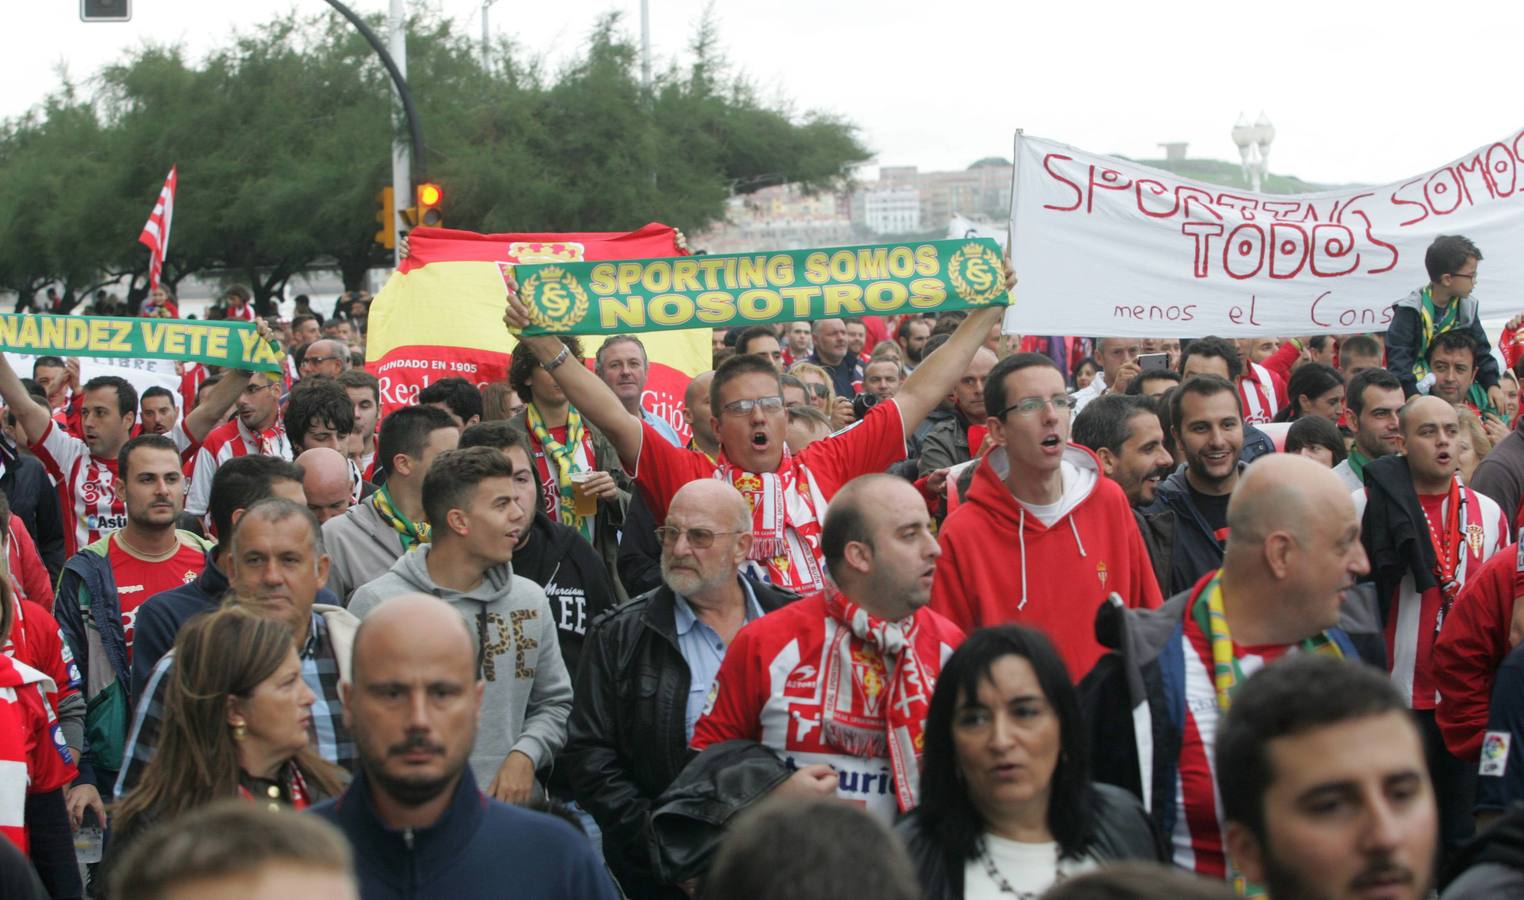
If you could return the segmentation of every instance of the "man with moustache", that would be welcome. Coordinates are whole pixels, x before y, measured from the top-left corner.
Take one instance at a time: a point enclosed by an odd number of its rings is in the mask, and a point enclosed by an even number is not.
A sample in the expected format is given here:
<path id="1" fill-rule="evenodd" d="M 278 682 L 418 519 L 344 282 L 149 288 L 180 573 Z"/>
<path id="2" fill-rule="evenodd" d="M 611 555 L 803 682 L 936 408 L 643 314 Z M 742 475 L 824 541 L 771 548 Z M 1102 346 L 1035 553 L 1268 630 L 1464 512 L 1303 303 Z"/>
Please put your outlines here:
<path id="1" fill-rule="evenodd" d="M 1425 771 L 1423 741 L 1391 684 L 1367 667 L 1321 655 L 1307 654 L 1268 666 L 1248 679 L 1237 693 L 1216 740 L 1215 763 L 1230 860 L 1245 883 L 1261 885 L 1269 900 L 1338 900 L 1373 897 L 1414 900 L 1428 896 L 1434 871 L 1436 838 L 1435 790 Z"/>
<path id="2" fill-rule="evenodd" d="M 1347 404 L 1356 426 L 1354 442 L 1347 458 L 1334 468 L 1334 472 L 1342 479 L 1352 492 L 1364 488 L 1364 468 L 1372 460 L 1400 451 L 1401 447 L 1398 413 L 1405 401 L 1400 381 L 1387 370 L 1378 367 L 1364 370 L 1350 379 L 1347 390 Z"/>
<path id="3" fill-rule="evenodd" d="M 674 497 L 660 536 L 662 584 L 594 621 L 578 672 L 576 696 L 564 760 L 570 769 L 579 806 L 591 812 L 602 831 L 605 858 L 626 892 L 635 897 L 682 897 L 681 891 L 661 884 L 650 867 L 648 815 L 656 799 L 681 772 L 695 724 L 712 694 L 715 676 L 739 628 L 794 599 L 792 595 L 738 575 L 751 542 L 750 511 L 735 488 L 712 478 L 687 483 Z"/>
<path id="4" fill-rule="evenodd" d="M 633 335 L 615 335 L 605 340 L 595 354 L 595 371 L 616 395 L 629 413 L 647 423 L 664 439 L 676 447 L 682 445 L 679 435 L 669 422 L 643 408 L 642 398 L 649 376 L 649 363 L 643 343 Z"/>
<path id="5" fill-rule="evenodd" d="M 1434 645 L 1465 583 L 1492 555 L 1509 543 L 1510 526 L 1495 501 L 1463 485 L 1457 471 L 1457 441 L 1461 429 L 1454 406 L 1437 397 L 1415 396 L 1398 413 L 1402 453 L 1375 460 L 1365 466 L 1366 489 L 1351 494 L 1362 516 L 1362 539 L 1371 562 L 1376 598 L 1383 615 L 1391 679 L 1414 712 L 1432 761 L 1431 776 L 1439 798 L 1442 841 L 1447 849 L 1456 849 L 1474 833 L 1471 812 L 1475 787 L 1475 769 L 1447 751 L 1435 717 L 1438 695 L 1434 664 Z"/>
<path id="6" fill-rule="evenodd" d="M 1146 396 L 1108 394 L 1095 399 L 1073 421 L 1071 440 L 1095 453 L 1105 475 L 1122 487 L 1151 558 L 1156 578 L 1162 585 L 1169 581 L 1175 524 L 1173 510 L 1161 510 L 1146 518 L 1140 510 L 1153 503 L 1159 483 L 1170 474 L 1174 462 L 1165 445 L 1163 429 L 1156 401 Z"/>

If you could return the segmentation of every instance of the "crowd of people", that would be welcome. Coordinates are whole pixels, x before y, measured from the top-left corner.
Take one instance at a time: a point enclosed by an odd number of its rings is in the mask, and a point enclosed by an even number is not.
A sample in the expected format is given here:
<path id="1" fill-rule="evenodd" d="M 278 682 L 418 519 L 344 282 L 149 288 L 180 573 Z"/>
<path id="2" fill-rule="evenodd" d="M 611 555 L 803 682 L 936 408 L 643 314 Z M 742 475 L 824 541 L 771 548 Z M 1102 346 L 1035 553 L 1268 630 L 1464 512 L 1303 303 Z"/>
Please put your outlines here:
<path id="1" fill-rule="evenodd" d="M 435 381 L 383 417 L 380 385 L 363 367 L 367 298 L 345 298 L 336 318 L 256 319 L 247 289 L 228 290 L 218 317 L 248 320 L 287 354 L 281 373 L 185 366 L 179 393 L 104 375 L 81 382 L 78 361 L 42 356 L 25 376 L 0 357 L 0 561 L 0 895 L 18 897 L 984 898 L 1011 897 L 1501 897 L 1524 888 L 1524 610 L 1513 603 L 1524 590 L 1524 449 L 1513 320 L 1494 349 L 1479 321 L 1477 246 L 1448 235 L 1427 250 L 1428 283 L 1397 302 L 1385 333 L 1227 339 L 1004 335 L 1001 308 L 716 329 L 713 369 L 691 379 L 678 421 L 642 408 L 651 360 L 636 337 L 523 336 L 531 317 L 511 281 L 503 323 L 516 338 L 503 382 Z M 173 296 L 157 293 L 146 314 L 174 314 Z"/>

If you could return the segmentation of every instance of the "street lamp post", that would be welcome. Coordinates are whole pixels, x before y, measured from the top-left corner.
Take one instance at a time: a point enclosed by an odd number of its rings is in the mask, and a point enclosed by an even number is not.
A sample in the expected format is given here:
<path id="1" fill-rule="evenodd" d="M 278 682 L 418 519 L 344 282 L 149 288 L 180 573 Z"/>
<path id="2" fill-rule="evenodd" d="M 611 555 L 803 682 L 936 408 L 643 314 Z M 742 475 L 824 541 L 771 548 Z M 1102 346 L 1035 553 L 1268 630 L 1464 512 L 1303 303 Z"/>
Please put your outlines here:
<path id="1" fill-rule="evenodd" d="M 1271 145 L 1275 137 L 1275 129 L 1263 111 L 1252 126 L 1241 113 L 1230 134 L 1240 153 L 1241 165 L 1252 192 L 1261 193 L 1263 180 L 1267 173 L 1268 157 Z"/>

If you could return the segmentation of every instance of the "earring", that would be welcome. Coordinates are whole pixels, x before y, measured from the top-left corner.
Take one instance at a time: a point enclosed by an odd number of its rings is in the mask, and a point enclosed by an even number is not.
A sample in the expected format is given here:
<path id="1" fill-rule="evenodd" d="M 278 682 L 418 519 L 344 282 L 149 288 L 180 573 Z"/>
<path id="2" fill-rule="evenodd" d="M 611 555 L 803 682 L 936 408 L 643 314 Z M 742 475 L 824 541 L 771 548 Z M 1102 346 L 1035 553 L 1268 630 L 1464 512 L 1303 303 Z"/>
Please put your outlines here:
<path id="1" fill-rule="evenodd" d="M 232 736 L 234 740 L 240 742 L 246 739 L 247 735 L 247 726 L 245 722 L 239 721 L 232 726 Z"/>

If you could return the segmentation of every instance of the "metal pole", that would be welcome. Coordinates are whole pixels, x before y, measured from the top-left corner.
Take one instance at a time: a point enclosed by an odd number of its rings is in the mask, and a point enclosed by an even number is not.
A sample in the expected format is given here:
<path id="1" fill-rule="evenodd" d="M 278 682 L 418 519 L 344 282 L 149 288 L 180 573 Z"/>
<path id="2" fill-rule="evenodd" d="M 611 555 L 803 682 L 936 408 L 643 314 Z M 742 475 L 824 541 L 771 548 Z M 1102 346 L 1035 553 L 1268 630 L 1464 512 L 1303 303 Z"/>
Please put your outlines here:
<path id="1" fill-rule="evenodd" d="M 650 24 L 649 13 L 649 0 L 641 0 L 641 48 L 642 86 L 645 91 L 649 91 L 651 84 Z"/>
<path id="2" fill-rule="evenodd" d="M 403 107 L 400 85 L 406 82 L 406 21 L 405 0 L 391 0 L 388 18 L 389 36 L 389 48 L 402 81 L 394 85 L 394 95 L 397 101 L 393 108 L 394 136 L 392 151 L 392 175 L 395 212 L 392 222 L 394 237 L 394 263 L 401 264 L 400 242 L 395 240 L 400 230 L 401 212 L 412 206 L 411 159 L 410 149 L 406 141 L 401 139 L 400 132 L 403 118 L 407 115 Z"/>
<path id="3" fill-rule="evenodd" d="M 481 13 L 482 23 L 481 55 L 483 69 L 490 71 L 491 66 L 490 47 L 489 10 L 495 0 L 483 0 Z"/>
<path id="4" fill-rule="evenodd" d="M 410 142 L 394 139 L 393 156 L 393 174 L 394 202 L 398 213 L 411 205 L 411 164 L 416 161 L 420 181 L 425 178 L 426 156 L 419 118 L 406 82 L 404 0 L 391 0 L 391 10 L 389 18 L 391 51 L 365 21 L 339 0 L 325 1 L 348 20 L 372 47 L 392 80 L 394 95 L 400 103 L 400 117 L 404 117 L 409 130 Z M 393 216 L 393 234 L 397 233 L 400 216 Z"/>

